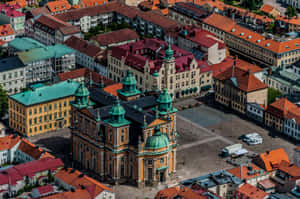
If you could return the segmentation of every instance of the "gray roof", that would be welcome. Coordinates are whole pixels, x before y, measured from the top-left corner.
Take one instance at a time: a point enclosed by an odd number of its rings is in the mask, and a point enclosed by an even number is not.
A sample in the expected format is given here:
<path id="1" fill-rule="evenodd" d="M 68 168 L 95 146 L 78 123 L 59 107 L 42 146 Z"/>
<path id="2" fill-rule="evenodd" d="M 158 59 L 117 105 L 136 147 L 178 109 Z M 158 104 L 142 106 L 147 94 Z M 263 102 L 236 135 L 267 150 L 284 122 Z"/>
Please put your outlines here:
<path id="1" fill-rule="evenodd" d="M 14 70 L 20 68 L 24 68 L 25 66 L 20 59 L 16 56 L 14 57 L 10 57 L 2 59 L 0 59 L 0 72 L 8 71 L 10 70 Z"/>
<path id="2" fill-rule="evenodd" d="M 273 193 L 270 195 L 270 199 L 292 199 L 292 197 L 290 197 L 287 195 L 285 194 Z"/>
<path id="3" fill-rule="evenodd" d="M 196 183 L 202 187 L 205 188 L 209 188 L 214 187 L 219 185 L 228 184 L 230 183 L 238 185 L 242 183 L 242 180 L 233 175 L 228 172 L 224 170 L 221 170 L 216 172 L 207 174 L 199 177 L 187 180 L 186 180 L 179 183 L 188 187 Z"/>

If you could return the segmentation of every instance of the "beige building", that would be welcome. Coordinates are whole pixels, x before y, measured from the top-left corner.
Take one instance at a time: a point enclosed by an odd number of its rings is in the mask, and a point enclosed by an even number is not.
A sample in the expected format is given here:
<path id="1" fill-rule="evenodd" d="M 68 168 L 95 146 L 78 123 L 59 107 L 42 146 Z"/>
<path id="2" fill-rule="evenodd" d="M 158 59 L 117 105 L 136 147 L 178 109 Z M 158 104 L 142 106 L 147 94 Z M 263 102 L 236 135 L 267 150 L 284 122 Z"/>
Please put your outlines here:
<path id="1" fill-rule="evenodd" d="M 200 82 L 200 69 L 192 53 L 183 50 L 175 46 L 171 46 L 167 47 L 167 43 L 157 39 L 148 39 L 112 48 L 108 55 L 108 77 L 114 81 L 121 82 L 127 70 L 130 70 L 134 75 L 137 81 L 137 87 L 143 91 L 150 91 L 158 89 L 167 88 L 172 97 L 180 98 L 181 97 L 196 95 L 199 93 L 201 85 Z"/>
<path id="2" fill-rule="evenodd" d="M 266 85 L 255 77 L 249 70 L 247 71 L 241 69 L 235 66 L 235 63 L 234 66 L 220 73 L 214 77 L 215 85 L 215 101 L 236 111 L 240 113 L 245 114 L 248 103 L 253 102 L 260 104 L 267 104 L 267 85 Z"/>
<path id="3" fill-rule="evenodd" d="M 238 25 L 232 20 L 224 16 L 215 13 L 203 20 L 203 29 L 207 30 L 215 34 L 216 36 L 225 41 L 226 44 L 229 49 L 236 54 L 266 66 L 280 66 L 293 64 L 295 62 L 300 59 L 300 39 L 289 40 L 280 42 L 264 36 L 248 29 Z"/>

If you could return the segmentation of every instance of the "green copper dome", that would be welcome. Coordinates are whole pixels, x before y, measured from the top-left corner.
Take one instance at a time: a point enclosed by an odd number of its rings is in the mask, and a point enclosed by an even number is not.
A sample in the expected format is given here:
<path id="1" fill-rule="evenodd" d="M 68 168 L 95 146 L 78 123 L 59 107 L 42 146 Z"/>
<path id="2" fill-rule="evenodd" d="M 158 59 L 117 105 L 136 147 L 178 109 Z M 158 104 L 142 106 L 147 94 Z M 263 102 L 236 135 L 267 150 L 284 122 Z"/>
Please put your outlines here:
<path id="1" fill-rule="evenodd" d="M 123 87 L 124 85 L 128 86 L 132 85 L 136 85 L 137 82 L 131 71 L 130 72 L 128 69 L 127 74 L 123 80 L 122 81 Z"/>
<path id="2" fill-rule="evenodd" d="M 78 88 L 75 93 L 75 96 L 80 97 L 90 96 L 88 95 L 90 94 L 88 90 L 85 86 L 83 81 L 81 82 L 80 83 L 80 84 Z"/>
<path id="3" fill-rule="evenodd" d="M 165 52 L 165 59 L 171 59 L 173 56 L 173 49 L 172 51 L 171 46 L 169 43 L 168 47 Z"/>
<path id="4" fill-rule="evenodd" d="M 168 147 L 170 142 L 166 134 L 160 132 L 160 127 L 156 125 L 154 134 L 147 139 L 145 147 L 147 149 L 160 149 L 166 147 Z"/>
<path id="5" fill-rule="evenodd" d="M 125 108 L 124 110 L 123 106 L 120 105 L 120 102 L 117 98 L 116 102 L 112 107 L 112 108 L 109 113 L 110 113 L 111 116 L 120 116 L 125 115 Z"/>
<path id="6" fill-rule="evenodd" d="M 137 95 L 141 93 L 137 88 L 136 86 L 137 82 L 135 77 L 132 73 L 132 72 L 128 70 L 127 73 L 127 74 L 122 81 L 122 85 L 123 85 L 122 89 L 117 91 L 120 94 L 124 96 L 130 96 Z"/>
<path id="7" fill-rule="evenodd" d="M 152 75 L 155 77 L 158 77 L 159 75 L 156 69 L 155 71 Z"/>
<path id="8" fill-rule="evenodd" d="M 164 88 L 163 91 L 163 93 L 158 97 L 157 102 L 160 103 L 172 103 L 172 97 L 168 93 L 166 88 Z"/>

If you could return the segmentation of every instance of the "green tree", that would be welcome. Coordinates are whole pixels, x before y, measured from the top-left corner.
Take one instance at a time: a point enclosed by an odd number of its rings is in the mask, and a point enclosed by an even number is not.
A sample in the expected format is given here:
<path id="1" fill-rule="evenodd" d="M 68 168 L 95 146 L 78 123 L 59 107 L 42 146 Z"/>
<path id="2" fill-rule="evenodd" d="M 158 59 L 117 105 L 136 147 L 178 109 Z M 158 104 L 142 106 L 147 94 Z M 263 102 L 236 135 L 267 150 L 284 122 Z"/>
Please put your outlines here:
<path id="1" fill-rule="evenodd" d="M 276 98 L 282 95 L 282 94 L 279 90 L 272 88 L 268 88 L 268 105 L 276 101 Z"/>
<path id="2" fill-rule="evenodd" d="M 266 30 L 268 32 L 273 34 L 275 31 L 275 24 L 273 21 L 272 24 L 271 22 Z"/>
<path id="3" fill-rule="evenodd" d="M 296 7 L 292 6 L 288 6 L 286 11 L 285 14 L 285 15 L 289 17 L 293 17 L 297 15 L 297 12 Z"/>
<path id="4" fill-rule="evenodd" d="M 1 85 L 0 86 L 0 117 L 2 117 L 7 113 L 8 105 L 8 97 L 7 92 L 3 89 Z"/>

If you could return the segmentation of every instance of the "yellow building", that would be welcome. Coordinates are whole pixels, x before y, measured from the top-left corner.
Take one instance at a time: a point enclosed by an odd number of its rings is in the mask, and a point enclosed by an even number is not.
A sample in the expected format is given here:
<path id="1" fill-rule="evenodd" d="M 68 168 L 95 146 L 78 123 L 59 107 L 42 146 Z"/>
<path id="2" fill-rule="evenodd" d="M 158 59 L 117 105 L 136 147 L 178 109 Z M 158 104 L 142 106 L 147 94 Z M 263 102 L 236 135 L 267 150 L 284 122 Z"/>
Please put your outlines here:
<path id="1" fill-rule="evenodd" d="M 46 86 L 42 84 L 34 85 L 30 90 L 10 96 L 8 101 L 9 103 L 9 126 L 16 131 L 26 136 L 32 136 L 62 128 L 68 127 L 70 124 L 70 115 L 71 109 L 70 104 L 74 99 L 74 94 L 78 87 L 79 83 L 69 80 L 55 84 Z"/>
<path id="2" fill-rule="evenodd" d="M 76 164 L 84 169 L 93 171 L 103 179 L 109 182 L 122 183 L 126 182 L 135 184 L 139 186 L 151 185 L 166 181 L 176 173 L 176 110 L 172 105 L 172 99 L 169 93 L 165 90 L 160 94 L 154 91 L 147 93 L 146 96 L 140 96 L 140 91 L 136 89 L 136 80 L 130 70 L 122 82 L 123 88 L 117 91 L 119 96 L 122 101 L 101 89 L 91 88 L 89 92 L 87 88 L 81 90 L 83 94 L 80 99 L 76 97 L 72 107 L 72 133 L 73 159 Z M 87 104 L 88 95 L 95 104 L 93 107 Z"/>

